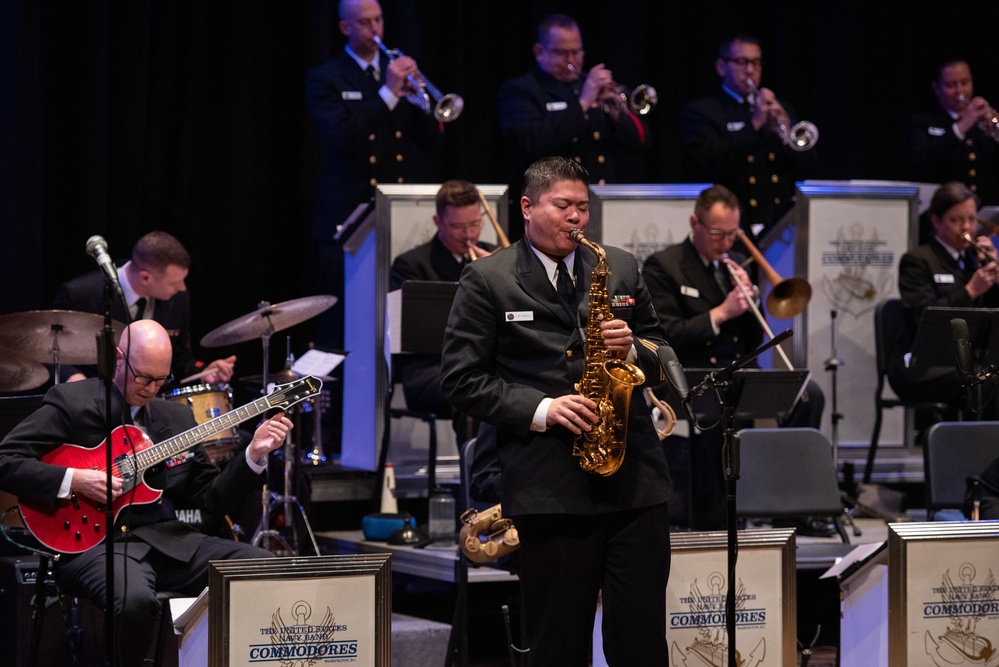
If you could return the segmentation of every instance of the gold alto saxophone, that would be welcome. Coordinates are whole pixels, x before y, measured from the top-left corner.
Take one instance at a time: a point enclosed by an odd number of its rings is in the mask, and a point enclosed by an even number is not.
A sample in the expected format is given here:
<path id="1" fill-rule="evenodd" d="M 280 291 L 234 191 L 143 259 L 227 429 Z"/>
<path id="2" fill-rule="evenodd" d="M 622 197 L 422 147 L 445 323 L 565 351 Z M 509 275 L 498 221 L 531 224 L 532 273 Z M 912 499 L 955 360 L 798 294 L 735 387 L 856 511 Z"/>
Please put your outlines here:
<path id="1" fill-rule="evenodd" d="M 604 476 L 614 475 L 623 463 L 626 449 L 628 415 L 632 389 L 645 382 L 645 375 L 637 366 L 618 359 L 609 358 L 600 327 L 601 322 L 613 319 L 606 286 L 607 277 L 611 275 L 604 248 L 587 240 L 580 229 L 573 229 L 568 234 L 573 241 L 588 248 L 596 254 L 598 262 L 592 273 L 589 294 L 589 314 L 586 332 L 585 366 L 582 378 L 574 387 L 578 393 L 596 402 L 599 421 L 592 429 L 575 437 L 573 455 L 580 457 L 580 466 L 584 471 Z"/>

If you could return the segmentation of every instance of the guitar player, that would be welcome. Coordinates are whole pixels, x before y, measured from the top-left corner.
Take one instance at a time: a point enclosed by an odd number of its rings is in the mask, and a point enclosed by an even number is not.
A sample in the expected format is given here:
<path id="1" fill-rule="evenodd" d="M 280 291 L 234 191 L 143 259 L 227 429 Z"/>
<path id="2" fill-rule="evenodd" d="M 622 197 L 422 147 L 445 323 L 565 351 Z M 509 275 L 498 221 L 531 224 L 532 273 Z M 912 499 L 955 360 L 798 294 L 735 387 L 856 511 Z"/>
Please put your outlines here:
<path id="1" fill-rule="evenodd" d="M 195 596 L 207 585 L 209 560 L 269 557 L 272 553 L 249 544 L 207 536 L 175 518 L 174 499 L 194 500 L 202 510 L 222 516 L 263 485 L 268 454 L 282 445 L 292 424 L 282 411 L 259 424 L 243 456 L 237 456 L 221 470 L 212 463 L 199 443 L 150 469 L 136 491 L 134 504 L 120 477 L 112 477 L 113 507 L 118 510 L 114 527 L 114 591 L 117 646 L 112 648 L 113 664 L 125 667 L 141 665 L 156 635 L 159 606 L 156 590 L 173 591 Z M 56 575 L 63 591 L 91 599 L 101 609 L 106 599 L 106 547 L 100 534 L 86 550 L 67 548 L 63 514 L 90 503 L 100 521 L 107 496 L 107 479 L 104 470 L 47 463 L 41 459 L 72 461 L 74 452 L 83 461 L 93 458 L 93 450 L 111 447 L 114 454 L 129 452 L 129 439 L 122 427 L 113 432 L 108 446 L 104 383 L 97 378 L 57 385 L 48 391 L 40 408 L 15 427 L 0 444 L 0 489 L 17 495 L 22 504 L 54 509 L 55 521 L 28 526 L 43 545 L 63 553 Z M 127 326 L 118 343 L 111 401 L 112 428 L 134 423 L 155 443 L 197 427 L 188 406 L 155 398 L 158 390 L 169 379 L 172 356 L 169 334 L 158 322 L 146 319 Z M 138 492 L 163 489 L 162 502 L 142 502 Z M 83 528 L 84 540 L 94 538 Z"/>

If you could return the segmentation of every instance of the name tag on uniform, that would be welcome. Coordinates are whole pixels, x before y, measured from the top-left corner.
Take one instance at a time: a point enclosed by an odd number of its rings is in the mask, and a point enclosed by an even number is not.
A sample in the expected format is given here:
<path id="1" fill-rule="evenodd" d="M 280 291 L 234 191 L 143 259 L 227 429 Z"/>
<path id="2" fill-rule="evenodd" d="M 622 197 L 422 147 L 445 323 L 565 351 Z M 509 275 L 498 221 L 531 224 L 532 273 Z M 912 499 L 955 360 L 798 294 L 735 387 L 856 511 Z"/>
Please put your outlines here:
<path id="1" fill-rule="evenodd" d="M 505 320 L 509 322 L 526 321 L 533 321 L 533 311 L 507 311 L 505 314 Z"/>
<path id="2" fill-rule="evenodd" d="M 687 296 L 694 298 L 700 298 L 699 290 L 693 287 L 682 285 L 680 289 L 682 295 Z"/>
<path id="3" fill-rule="evenodd" d="M 568 103 L 565 101 L 558 101 L 546 103 L 546 109 L 549 111 L 560 111 L 568 109 Z"/>
<path id="4" fill-rule="evenodd" d="M 927 131 L 929 136 L 937 136 L 935 137 L 943 136 L 947 133 L 945 128 L 934 127 L 930 126 Z"/>
<path id="5" fill-rule="evenodd" d="M 954 275 L 950 274 L 934 274 L 933 278 L 935 283 L 942 284 L 951 284 L 955 283 L 955 279 Z"/>
<path id="6" fill-rule="evenodd" d="M 360 100 L 364 97 L 360 91 L 342 91 L 341 95 L 343 100 Z"/>
<path id="7" fill-rule="evenodd" d="M 736 121 L 727 123 L 726 127 L 729 132 L 737 132 L 742 130 L 745 126 L 745 121 Z"/>

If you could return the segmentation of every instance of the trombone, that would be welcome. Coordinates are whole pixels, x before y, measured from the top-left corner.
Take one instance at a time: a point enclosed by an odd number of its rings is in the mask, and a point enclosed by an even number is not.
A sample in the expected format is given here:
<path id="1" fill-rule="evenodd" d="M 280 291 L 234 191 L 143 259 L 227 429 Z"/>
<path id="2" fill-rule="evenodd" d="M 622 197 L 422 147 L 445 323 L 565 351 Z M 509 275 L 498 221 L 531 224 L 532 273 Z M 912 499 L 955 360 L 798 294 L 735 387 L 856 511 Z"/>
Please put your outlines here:
<path id="1" fill-rule="evenodd" d="M 794 277 L 783 279 L 766 260 L 764 256 L 749 239 L 745 233 L 740 238 L 752 257 L 757 263 L 765 274 L 772 286 L 766 302 L 768 310 L 777 317 L 783 319 L 794 317 L 806 308 L 811 296 L 812 290 L 808 282 L 802 278 Z M 753 295 L 749 293 L 730 264 L 725 263 L 735 285 L 739 288 L 761 326 L 771 340 L 774 334 L 757 306 Z M 776 348 L 789 370 L 793 369 L 793 365 L 779 344 Z"/>
<path id="2" fill-rule="evenodd" d="M 447 123 L 456 120 L 463 110 L 463 98 L 455 93 L 444 95 L 424 75 L 418 68 L 416 74 L 408 76 L 409 90 L 406 95 L 407 101 L 422 109 L 426 115 L 432 113 L 438 122 Z M 404 55 L 399 49 L 387 49 L 379 36 L 373 35 L 373 39 L 380 49 L 391 61 Z"/>
<path id="3" fill-rule="evenodd" d="M 487 215 L 496 233 L 499 247 L 506 248 L 510 246 L 508 238 L 498 222 L 488 202 L 482 192 L 477 189 L 477 193 Z M 470 259 L 473 261 L 477 259 L 478 255 L 475 249 L 475 244 L 469 243 L 468 251 Z"/>

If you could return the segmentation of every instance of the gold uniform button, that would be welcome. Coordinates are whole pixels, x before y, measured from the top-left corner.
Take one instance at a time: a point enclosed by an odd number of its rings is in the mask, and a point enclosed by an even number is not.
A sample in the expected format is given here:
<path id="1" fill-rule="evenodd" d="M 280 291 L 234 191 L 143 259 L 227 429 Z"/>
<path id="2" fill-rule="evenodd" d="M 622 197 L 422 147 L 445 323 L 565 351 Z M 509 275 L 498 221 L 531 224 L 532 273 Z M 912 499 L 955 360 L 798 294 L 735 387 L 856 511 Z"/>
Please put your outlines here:
<path id="1" fill-rule="evenodd" d="M 605 164 L 606 160 L 605 156 L 601 155 L 600 154 L 597 158 L 597 162 L 600 164 Z"/>
<path id="2" fill-rule="evenodd" d="M 400 177 L 397 178 L 397 183 L 401 183 L 400 184 L 404 182 L 404 178 L 400 176 Z"/>
<path id="3" fill-rule="evenodd" d="M 775 153 L 771 152 L 768 155 L 768 160 L 772 162 L 774 162 L 776 159 Z"/>
<path id="4" fill-rule="evenodd" d="M 749 201 L 749 205 L 754 208 L 758 206 L 758 202 L 755 198 L 751 198 Z"/>
<path id="5" fill-rule="evenodd" d="M 755 162 L 755 156 L 751 154 L 747 156 L 747 163 L 752 164 Z"/>
<path id="6" fill-rule="evenodd" d="M 401 139 L 403 135 L 402 136 L 402 131 L 398 130 L 396 130 L 395 133 L 395 138 L 397 139 Z"/>
<path id="7" fill-rule="evenodd" d="M 977 192 L 977 185 L 973 184 L 969 186 L 969 189 L 974 192 Z"/>
<path id="8" fill-rule="evenodd" d="M 567 358 L 572 359 L 574 355 L 572 350 L 571 349 L 566 351 Z"/>
<path id="9" fill-rule="evenodd" d="M 976 154 L 974 152 L 970 152 L 968 156 L 969 161 L 975 161 L 977 158 Z"/>
<path id="10" fill-rule="evenodd" d="M 713 343 L 712 342 L 711 340 L 706 340 L 705 343 L 706 347 L 711 347 Z"/>
<path id="11" fill-rule="evenodd" d="M 368 140 L 372 142 L 375 141 L 376 137 L 377 136 L 373 133 L 369 134 Z"/>
<path id="12" fill-rule="evenodd" d="M 710 359 L 709 360 L 712 365 L 716 365 L 717 363 L 717 359 L 714 357 L 710 357 Z"/>
<path id="13" fill-rule="evenodd" d="M 120 530 L 121 530 L 122 533 L 124 533 L 128 532 L 128 527 L 123 525 Z"/>
<path id="14" fill-rule="evenodd" d="M 970 177 L 974 178 L 975 177 L 977 176 L 977 170 L 975 169 L 970 169 L 968 173 Z"/>
<path id="15" fill-rule="evenodd" d="M 403 155 L 401 154 L 397 154 L 396 157 L 396 161 L 398 162 L 402 162 L 403 160 Z"/>
<path id="16" fill-rule="evenodd" d="M 755 176 L 750 176 L 748 180 L 749 184 L 751 185 L 755 185 L 757 181 Z"/>
<path id="17" fill-rule="evenodd" d="M 369 182 L 370 186 L 372 186 L 373 187 L 377 185 L 377 179 L 373 178 L 371 178 Z"/>
<path id="18" fill-rule="evenodd" d="M 774 204 L 779 206 L 781 202 L 780 198 L 779 197 L 775 197 L 774 200 Z"/>
<path id="19" fill-rule="evenodd" d="M 599 185 L 605 185 L 606 183 L 605 179 L 601 178 L 598 182 Z"/>
<path id="20" fill-rule="evenodd" d="M 600 139 L 600 132 L 598 131 L 594 131 L 593 134 L 593 139 L 597 141 L 601 140 Z"/>
<path id="21" fill-rule="evenodd" d="M 776 174 L 772 174 L 771 177 L 771 182 L 775 184 L 779 182 L 779 176 Z"/>
<path id="22" fill-rule="evenodd" d="M 737 336 L 733 336 L 733 342 L 739 342 L 739 337 Z"/>
<path id="23" fill-rule="evenodd" d="M 579 142 L 579 138 L 578 137 L 574 137 L 571 139 L 572 143 L 577 143 Z"/>
<path id="24" fill-rule="evenodd" d="M 370 155 L 369 158 L 369 163 L 371 164 L 375 164 L 377 161 L 377 159 L 375 155 Z"/>
<path id="25" fill-rule="evenodd" d="M 582 160 L 580 156 L 576 156 L 572 159 L 578 164 L 581 164 Z"/>

